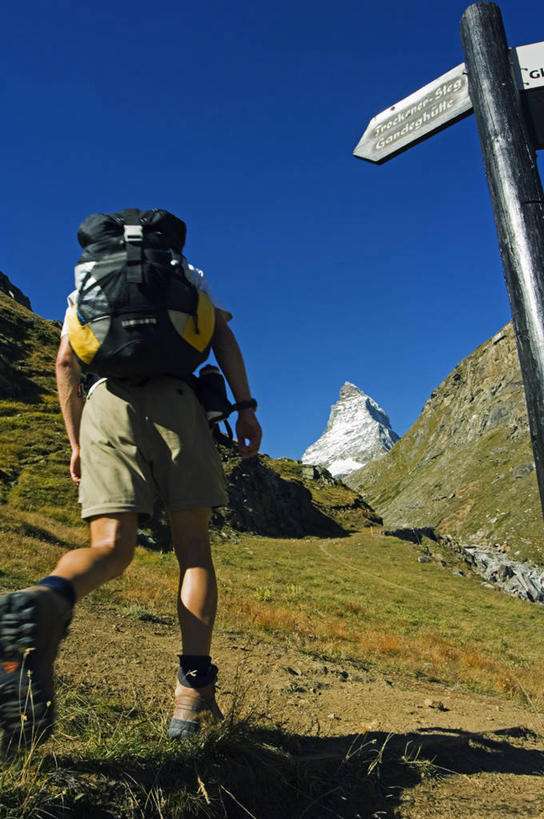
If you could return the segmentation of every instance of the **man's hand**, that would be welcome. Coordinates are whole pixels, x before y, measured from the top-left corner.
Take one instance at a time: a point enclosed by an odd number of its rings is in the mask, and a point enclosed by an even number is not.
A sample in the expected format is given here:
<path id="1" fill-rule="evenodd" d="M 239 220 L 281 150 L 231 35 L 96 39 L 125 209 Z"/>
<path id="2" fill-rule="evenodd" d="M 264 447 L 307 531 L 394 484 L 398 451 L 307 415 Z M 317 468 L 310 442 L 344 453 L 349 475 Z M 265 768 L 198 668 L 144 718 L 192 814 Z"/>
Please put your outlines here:
<path id="1" fill-rule="evenodd" d="M 236 432 L 238 443 L 239 453 L 242 458 L 248 458 L 252 457 L 258 453 L 262 435 L 262 431 L 253 409 L 248 409 L 239 411 L 239 416 L 236 423 Z"/>
<path id="2" fill-rule="evenodd" d="M 70 474 L 71 478 L 74 483 L 79 484 L 81 479 L 81 469 L 80 454 L 80 450 L 79 446 L 76 446 L 72 449 L 72 453 L 70 463 Z"/>

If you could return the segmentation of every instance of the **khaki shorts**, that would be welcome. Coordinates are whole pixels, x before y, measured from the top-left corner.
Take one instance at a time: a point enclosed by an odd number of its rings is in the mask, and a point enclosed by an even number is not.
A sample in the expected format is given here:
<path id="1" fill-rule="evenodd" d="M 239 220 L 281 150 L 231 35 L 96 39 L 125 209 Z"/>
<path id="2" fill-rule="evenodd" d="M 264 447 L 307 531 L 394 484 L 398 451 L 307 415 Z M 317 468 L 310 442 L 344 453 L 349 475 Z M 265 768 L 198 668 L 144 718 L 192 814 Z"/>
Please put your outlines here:
<path id="1" fill-rule="evenodd" d="M 81 458 L 81 478 L 79 494 L 83 518 L 132 511 L 147 515 L 152 513 L 155 500 L 158 494 L 169 511 L 226 505 L 228 498 L 220 459 L 208 427 L 204 411 L 191 388 L 176 378 L 161 377 L 152 379 L 139 386 L 115 380 L 99 383 L 85 403 L 80 430 Z"/>

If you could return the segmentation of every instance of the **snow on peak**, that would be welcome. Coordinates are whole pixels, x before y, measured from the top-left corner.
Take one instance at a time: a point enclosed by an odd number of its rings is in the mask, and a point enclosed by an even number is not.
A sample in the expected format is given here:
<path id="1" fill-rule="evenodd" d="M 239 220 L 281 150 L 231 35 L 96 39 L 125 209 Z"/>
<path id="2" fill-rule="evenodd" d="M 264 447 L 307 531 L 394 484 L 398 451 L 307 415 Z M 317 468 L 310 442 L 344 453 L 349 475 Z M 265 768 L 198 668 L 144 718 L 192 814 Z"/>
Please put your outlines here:
<path id="1" fill-rule="evenodd" d="M 308 447 L 302 456 L 302 462 L 326 467 L 335 477 L 344 477 L 367 463 L 380 457 L 392 447 L 399 437 L 392 429 L 388 415 L 384 411 L 369 395 L 347 380 L 340 389 L 339 400 L 332 406 L 325 431 L 315 443 Z"/>

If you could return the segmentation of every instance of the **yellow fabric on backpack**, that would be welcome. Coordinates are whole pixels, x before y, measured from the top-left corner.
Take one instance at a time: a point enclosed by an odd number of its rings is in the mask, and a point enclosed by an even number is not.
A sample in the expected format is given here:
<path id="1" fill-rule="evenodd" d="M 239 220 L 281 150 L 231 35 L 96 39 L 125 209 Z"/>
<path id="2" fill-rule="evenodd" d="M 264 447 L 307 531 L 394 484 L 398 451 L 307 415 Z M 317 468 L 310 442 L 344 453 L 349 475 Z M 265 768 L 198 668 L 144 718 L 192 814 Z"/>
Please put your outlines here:
<path id="1" fill-rule="evenodd" d="M 78 319 L 76 306 L 72 304 L 67 313 L 68 334 L 70 344 L 77 357 L 86 364 L 90 364 L 93 358 L 100 346 L 100 342 L 88 324 L 82 325 Z"/>
<path id="2" fill-rule="evenodd" d="M 203 352 L 206 347 L 210 342 L 215 328 L 215 309 L 208 295 L 202 291 L 198 289 L 197 324 L 194 317 L 178 311 L 169 310 L 169 316 L 174 326 L 184 340 L 199 352 Z M 198 334 L 196 331 L 198 325 Z"/>

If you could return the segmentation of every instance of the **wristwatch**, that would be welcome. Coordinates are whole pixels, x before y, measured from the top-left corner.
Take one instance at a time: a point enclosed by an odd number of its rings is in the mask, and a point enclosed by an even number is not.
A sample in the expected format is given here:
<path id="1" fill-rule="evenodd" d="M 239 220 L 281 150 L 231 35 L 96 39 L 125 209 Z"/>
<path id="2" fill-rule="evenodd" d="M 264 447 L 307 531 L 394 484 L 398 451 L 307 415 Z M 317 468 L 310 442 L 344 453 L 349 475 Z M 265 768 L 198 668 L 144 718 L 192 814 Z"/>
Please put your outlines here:
<path id="1" fill-rule="evenodd" d="M 233 410 L 241 410 L 251 408 L 256 409 L 258 405 L 256 399 L 252 398 L 251 399 L 243 401 L 238 402 L 232 405 Z"/>

